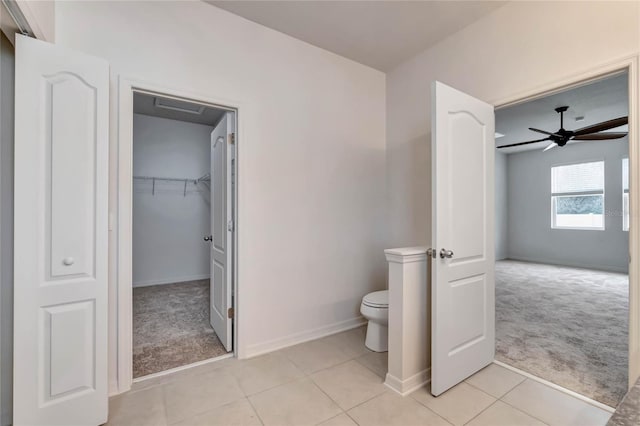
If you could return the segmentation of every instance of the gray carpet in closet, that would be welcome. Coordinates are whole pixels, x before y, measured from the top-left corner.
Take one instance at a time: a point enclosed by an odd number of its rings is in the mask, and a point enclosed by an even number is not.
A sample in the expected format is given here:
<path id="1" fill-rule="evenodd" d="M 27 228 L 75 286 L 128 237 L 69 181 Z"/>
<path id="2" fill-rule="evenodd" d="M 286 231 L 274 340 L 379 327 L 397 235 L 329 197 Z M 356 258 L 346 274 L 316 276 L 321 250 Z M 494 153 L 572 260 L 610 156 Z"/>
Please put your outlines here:
<path id="1" fill-rule="evenodd" d="M 133 367 L 134 377 L 139 377 L 219 356 L 227 353 L 209 323 L 209 280 L 200 280 L 179 283 L 133 288 Z"/>

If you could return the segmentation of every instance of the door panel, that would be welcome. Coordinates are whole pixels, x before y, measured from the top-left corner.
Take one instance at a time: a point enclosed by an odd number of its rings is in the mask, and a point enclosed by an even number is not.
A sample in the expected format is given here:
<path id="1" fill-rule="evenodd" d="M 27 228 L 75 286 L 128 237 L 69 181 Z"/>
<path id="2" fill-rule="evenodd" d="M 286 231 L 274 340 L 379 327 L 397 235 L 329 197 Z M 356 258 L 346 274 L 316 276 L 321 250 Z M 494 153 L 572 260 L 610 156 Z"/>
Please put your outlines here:
<path id="1" fill-rule="evenodd" d="M 50 274 L 53 279 L 77 275 L 94 276 L 95 249 L 95 201 L 96 195 L 95 180 L 96 166 L 95 161 L 85 161 L 72 167 L 66 167 L 70 158 L 95 159 L 97 139 L 96 126 L 96 97 L 95 88 L 87 84 L 79 75 L 63 72 L 45 78 L 45 116 L 48 121 L 49 150 L 46 165 L 47 173 L 52 182 L 46 189 L 47 200 L 49 204 L 47 226 L 47 236 L 51 243 L 47 259 L 50 266 Z M 60 262 L 69 253 L 75 253 L 72 264 L 70 259 Z"/>
<path id="2" fill-rule="evenodd" d="M 432 230 L 433 246 L 436 256 L 432 264 L 432 393 L 437 396 L 493 361 L 495 349 L 494 274 L 494 185 L 493 181 L 494 141 L 494 107 L 436 81 L 433 86 L 432 131 L 433 217 Z M 443 250 L 452 250 L 451 257 L 441 257 L 439 252 Z"/>
<path id="3" fill-rule="evenodd" d="M 227 113 L 211 134 L 211 226 L 213 238 L 211 246 L 210 316 L 210 322 L 220 340 L 228 352 L 232 350 L 232 318 L 229 318 L 228 311 L 232 304 L 232 277 L 233 269 L 232 257 L 233 227 L 232 223 L 233 215 L 232 167 L 233 147 L 232 140 L 234 113 Z"/>
<path id="4" fill-rule="evenodd" d="M 22 36 L 16 36 L 16 46 L 14 276 L 14 424 L 85 425 L 104 423 L 107 419 L 107 286 L 108 145 L 109 67 L 105 61 Z"/>

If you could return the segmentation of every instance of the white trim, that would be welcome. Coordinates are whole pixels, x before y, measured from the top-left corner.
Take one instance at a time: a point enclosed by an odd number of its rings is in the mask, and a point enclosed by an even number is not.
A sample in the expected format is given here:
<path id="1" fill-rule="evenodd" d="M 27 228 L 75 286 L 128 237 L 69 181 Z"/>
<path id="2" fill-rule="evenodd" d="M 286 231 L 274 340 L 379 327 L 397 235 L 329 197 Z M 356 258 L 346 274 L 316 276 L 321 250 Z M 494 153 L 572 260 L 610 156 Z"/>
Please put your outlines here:
<path id="1" fill-rule="evenodd" d="M 384 385 L 396 393 L 402 396 L 405 396 L 424 386 L 431 381 L 431 369 L 427 368 L 403 381 L 394 376 L 389 373 L 386 374 Z"/>
<path id="2" fill-rule="evenodd" d="M 629 361 L 628 387 L 631 387 L 640 376 L 640 222 L 636 225 L 640 217 L 640 145 L 638 137 L 638 130 L 640 126 L 638 115 L 638 53 L 633 53 L 580 72 L 572 74 L 503 99 L 499 99 L 491 102 L 498 109 L 507 107 L 543 97 L 586 84 L 590 82 L 622 72 L 628 72 L 629 107 L 629 130 L 628 134 L 629 148 L 630 223 L 629 240 Z"/>
<path id="3" fill-rule="evenodd" d="M 507 369 L 547 386 L 594 406 L 611 413 L 615 412 L 615 408 L 611 407 L 568 389 L 529 373 L 494 359 L 493 363 L 499 366 Z"/>
<path id="4" fill-rule="evenodd" d="M 198 275 L 170 278 L 133 282 L 132 285 L 134 288 L 139 287 L 146 287 L 156 285 L 176 284 L 191 281 L 195 281 L 199 280 L 210 279 L 210 274 L 202 274 Z"/>
<path id="5" fill-rule="evenodd" d="M 401 254 L 393 252 L 385 251 L 385 254 L 387 262 L 392 263 L 404 264 L 409 263 L 423 262 L 427 260 L 426 248 L 423 252 L 419 253 L 408 253 Z"/>
<path id="6" fill-rule="evenodd" d="M 367 323 L 367 321 L 364 317 L 360 316 L 345 321 L 341 321 L 330 325 L 321 327 L 314 329 L 296 333 L 283 337 L 260 343 L 247 346 L 245 354 L 245 358 L 250 358 L 276 351 L 281 349 L 324 337 L 359 327 Z"/>
<path id="7" fill-rule="evenodd" d="M 181 366 L 136 378 L 133 379 L 133 383 L 137 383 L 142 382 L 164 376 L 172 374 L 189 369 L 195 367 L 213 363 L 234 357 L 233 353 L 228 353 L 216 357 L 204 360 Z"/>
<path id="8" fill-rule="evenodd" d="M 236 127 L 236 140 L 235 153 L 236 157 L 235 214 L 234 221 L 236 232 L 234 232 L 234 280 L 233 287 L 235 311 L 233 345 L 235 356 L 243 359 L 245 351 L 242 338 L 241 299 L 239 293 L 241 274 L 239 274 L 239 235 L 241 231 L 243 197 L 241 171 L 240 140 L 243 136 L 244 116 L 241 112 L 247 107 L 241 102 L 198 94 L 165 86 L 120 76 L 118 81 L 117 122 L 118 147 L 117 160 L 117 221 L 116 230 L 117 240 L 116 271 L 109 271 L 117 280 L 109 283 L 117 288 L 116 303 L 117 328 L 115 337 L 117 348 L 117 388 L 111 390 L 111 394 L 118 394 L 130 390 L 133 382 L 132 361 L 132 227 L 132 197 L 133 99 L 134 91 L 214 106 L 227 110 L 235 111 Z"/>

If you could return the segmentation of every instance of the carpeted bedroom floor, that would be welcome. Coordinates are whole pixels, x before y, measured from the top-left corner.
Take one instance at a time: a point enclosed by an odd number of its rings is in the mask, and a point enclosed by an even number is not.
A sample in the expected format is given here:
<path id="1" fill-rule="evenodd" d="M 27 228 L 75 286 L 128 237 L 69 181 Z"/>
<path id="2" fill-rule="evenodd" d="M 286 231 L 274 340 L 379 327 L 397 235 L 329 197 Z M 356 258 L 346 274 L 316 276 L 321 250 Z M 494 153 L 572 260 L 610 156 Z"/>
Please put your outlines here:
<path id="1" fill-rule="evenodd" d="M 209 279 L 171 284 L 133 288 L 133 374 L 135 378 L 204 360 L 225 354 L 225 349 L 209 324 Z"/>
<path id="2" fill-rule="evenodd" d="M 627 387 L 628 331 L 628 276 L 624 274 L 568 267 L 505 260 L 496 262 L 496 359 L 615 408 L 625 394 Z"/>

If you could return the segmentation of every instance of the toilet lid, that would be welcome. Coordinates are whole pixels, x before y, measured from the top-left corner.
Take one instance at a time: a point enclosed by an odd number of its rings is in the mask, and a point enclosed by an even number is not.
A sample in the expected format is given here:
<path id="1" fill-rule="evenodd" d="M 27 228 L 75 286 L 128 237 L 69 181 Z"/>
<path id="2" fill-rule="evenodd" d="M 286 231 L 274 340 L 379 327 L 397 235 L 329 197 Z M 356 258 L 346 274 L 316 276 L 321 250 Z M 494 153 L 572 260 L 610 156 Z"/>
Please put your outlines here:
<path id="1" fill-rule="evenodd" d="M 383 291 L 379 291 L 370 293 L 364 296 L 363 301 L 364 304 L 371 307 L 388 307 L 388 289 Z"/>

